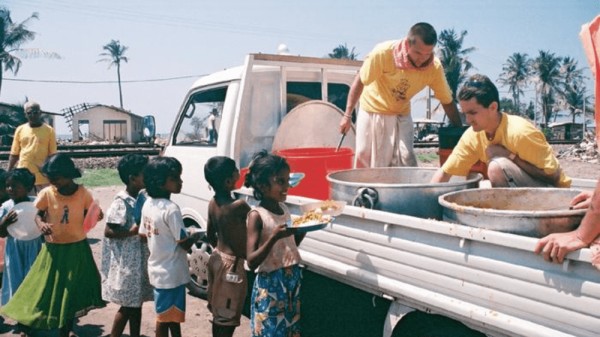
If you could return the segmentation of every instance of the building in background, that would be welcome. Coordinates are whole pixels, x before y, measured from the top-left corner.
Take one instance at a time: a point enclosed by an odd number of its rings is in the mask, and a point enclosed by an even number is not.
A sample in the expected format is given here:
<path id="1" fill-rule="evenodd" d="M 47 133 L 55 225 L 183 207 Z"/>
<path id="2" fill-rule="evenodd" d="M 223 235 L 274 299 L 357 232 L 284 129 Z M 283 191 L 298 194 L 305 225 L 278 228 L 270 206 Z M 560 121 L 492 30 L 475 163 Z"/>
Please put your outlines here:
<path id="1" fill-rule="evenodd" d="M 63 110 L 65 117 L 72 132 L 72 141 L 104 141 L 130 143 L 135 143 L 143 140 L 142 128 L 143 128 L 142 117 L 117 107 L 98 104 L 81 104 Z"/>

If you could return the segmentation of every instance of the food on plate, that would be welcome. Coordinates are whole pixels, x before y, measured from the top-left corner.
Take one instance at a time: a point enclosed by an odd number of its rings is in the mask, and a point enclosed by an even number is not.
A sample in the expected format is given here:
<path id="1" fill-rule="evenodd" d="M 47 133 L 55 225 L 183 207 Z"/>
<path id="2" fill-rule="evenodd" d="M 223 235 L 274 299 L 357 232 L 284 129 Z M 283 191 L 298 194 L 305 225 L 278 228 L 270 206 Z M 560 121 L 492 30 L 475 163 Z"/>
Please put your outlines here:
<path id="1" fill-rule="evenodd" d="M 309 223 L 326 223 L 332 220 L 331 216 L 322 214 L 319 209 L 306 212 L 301 216 L 297 217 L 293 219 L 291 227 L 297 227 Z"/>
<path id="2" fill-rule="evenodd" d="M 340 205 L 336 201 L 332 200 L 324 200 L 319 208 L 316 208 L 322 212 L 334 212 L 339 210 L 340 209 Z"/>

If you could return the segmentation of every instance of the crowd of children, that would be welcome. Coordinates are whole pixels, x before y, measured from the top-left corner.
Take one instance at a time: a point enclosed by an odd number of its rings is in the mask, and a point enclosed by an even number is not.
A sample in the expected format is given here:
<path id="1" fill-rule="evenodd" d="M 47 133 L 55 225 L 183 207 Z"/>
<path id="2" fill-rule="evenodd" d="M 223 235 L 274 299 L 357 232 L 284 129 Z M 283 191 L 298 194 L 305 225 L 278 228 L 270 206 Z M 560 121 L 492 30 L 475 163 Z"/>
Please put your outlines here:
<path id="1" fill-rule="evenodd" d="M 190 233 L 186 230 L 179 206 L 170 200 L 171 195 L 180 192 L 182 187 L 182 166 L 175 158 L 165 157 L 149 158 L 136 154 L 124 156 L 118 163 L 118 174 L 126 188 L 117 193 L 107 211 L 102 246 L 102 261 L 100 270 L 96 267 L 86 235 L 84 220 L 94 201 L 91 192 L 74 180 L 82 175 L 68 155 L 59 153 L 49 157 L 40 170 L 51 184 L 39 192 L 35 198 L 28 196 L 34 185 L 35 177 L 26 167 L 7 171 L 0 170 L 0 237 L 6 238 L 5 257 L 0 314 L 17 322 L 17 329 L 21 336 L 30 336 L 38 329 L 57 329 L 61 337 L 72 337 L 74 320 L 110 302 L 120 306 L 115 315 L 110 337 L 120 337 L 128 323 L 130 337 L 139 337 L 142 318 L 142 304 L 147 301 L 154 301 L 157 337 L 181 336 L 180 323 L 185 321 L 185 286 L 190 280 L 186 253 L 203 233 Z M 235 162 L 230 158 L 218 156 L 210 159 L 204 167 L 205 177 L 215 194 L 209 202 L 206 239 L 214 248 L 208 263 L 208 307 L 213 316 L 212 327 L 213 336 L 232 336 L 240 321 L 248 287 L 246 267 L 256 272 L 250 303 L 252 336 L 300 336 L 300 286 L 302 277 L 298 247 L 305 234 L 296 234 L 285 225 L 290 221 L 290 214 L 284 203 L 289 186 L 290 168 L 284 158 L 262 151 L 253 157 L 244 185 L 254 188 L 254 195 L 260 204 L 251 208 L 245 201 L 233 198 L 232 192 L 241 176 Z M 25 239 L 11 235 L 16 222 L 33 222 L 37 235 Z M 27 205 L 34 210 L 30 218 L 22 219 L 28 213 L 16 211 Z M 100 211 L 97 217 L 100 221 L 105 215 Z"/>

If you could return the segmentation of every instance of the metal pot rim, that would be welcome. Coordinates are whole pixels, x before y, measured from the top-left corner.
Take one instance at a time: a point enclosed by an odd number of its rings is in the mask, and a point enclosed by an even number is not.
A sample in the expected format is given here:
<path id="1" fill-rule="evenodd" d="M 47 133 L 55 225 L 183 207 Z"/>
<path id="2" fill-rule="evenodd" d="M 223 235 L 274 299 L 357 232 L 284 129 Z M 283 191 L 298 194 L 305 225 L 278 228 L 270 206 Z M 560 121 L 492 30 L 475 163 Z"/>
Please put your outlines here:
<path id="1" fill-rule="evenodd" d="M 460 193 L 475 193 L 481 189 L 465 189 L 465 190 L 450 192 L 439 196 L 438 199 L 439 204 L 443 207 L 453 211 L 460 211 L 473 215 L 492 215 L 495 217 L 513 217 L 517 216 L 525 218 L 541 218 L 554 217 L 575 216 L 579 215 L 583 217 L 587 209 L 559 210 L 539 210 L 535 211 L 487 209 L 470 206 L 461 205 L 453 202 L 448 201 L 445 199 Z M 513 188 L 492 188 L 500 193 L 504 190 L 530 190 L 534 189 L 541 190 L 558 190 L 565 191 L 582 192 L 578 189 L 566 188 L 546 188 L 524 187 L 517 187 Z"/>
<path id="2" fill-rule="evenodd" d="M 328 182 L 346 186 L 357 187 L 366 187 L 364 186 L 379 188 L 401 187 L 406 188 L 417 188 L 440 187 L 452 187 L 479 182 L 483 179 L 483 175 L 479 173 L 470 173 L 464 181 L 460 181 L 439 183 L 387 183 L 361 182 L 355 182 L 336 179 L 332 177 L 338 174 L 349 172 L 379 171 L 392 170 L 412 171 L 416 170 L 423 171 L 435 171 L 439 168 L 419 167 L 379 167 L 377 168 L 359 168 L 336 171 L 328 174 L 326 178 Z"/>

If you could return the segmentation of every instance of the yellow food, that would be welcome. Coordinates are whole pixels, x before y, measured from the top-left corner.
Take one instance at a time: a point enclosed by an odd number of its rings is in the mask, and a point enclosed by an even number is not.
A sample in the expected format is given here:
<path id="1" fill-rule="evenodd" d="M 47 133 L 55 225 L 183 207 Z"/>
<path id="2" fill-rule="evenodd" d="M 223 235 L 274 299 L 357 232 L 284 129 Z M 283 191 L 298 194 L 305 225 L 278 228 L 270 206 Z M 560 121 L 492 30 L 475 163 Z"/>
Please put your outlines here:
<path id="1" fill-rule="evenodd" d="M 294 219 L 292 223 L 292 227 L 296 227 L 305 223 L 313 221 L 317 223 L 321 223 L 328 222 L 331 220 L 331 216 L 323 215 L 321 212 L 317 211 L 321 209 L 316 209 L 318 210 L 314 210 L 307 212 L 306 212 L 301 216 Z"/>
<path id="2" fill-rule="evenodd" d="M 335 211 L 339 210 L 339 207 L 337 203 L 333 200 L 327 200 L 322 203 L 322 205 L 317 209 L 320 209 L 322 211 Z"/>

